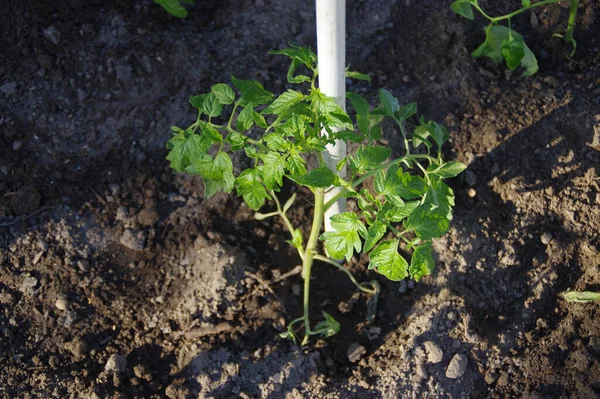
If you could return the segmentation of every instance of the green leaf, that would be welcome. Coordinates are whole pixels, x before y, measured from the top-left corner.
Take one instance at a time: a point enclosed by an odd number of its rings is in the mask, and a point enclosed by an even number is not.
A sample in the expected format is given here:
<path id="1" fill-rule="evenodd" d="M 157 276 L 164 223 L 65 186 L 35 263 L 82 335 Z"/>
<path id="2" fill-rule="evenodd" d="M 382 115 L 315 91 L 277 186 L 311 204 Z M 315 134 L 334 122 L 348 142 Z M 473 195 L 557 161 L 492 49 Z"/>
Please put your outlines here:
<path id="1" fill-rule="evenodd" d="M 201 111 L 202 111 L 202 107 L 206 96 L 206 94 L 200 94 L 202 95 L 198 95 L 190 96 L 189 100 L 190 104 Z"/>
<path id="2" fill-rule="evenodd" d="M 235 99 L 235 94 L 229 85 L 223 83 L 219 83 L 212 86 L 211 91 L 216 97 L 220 104 L 225 105 L 229 105 L 233 103 Z"/>
<path id="3" fill-rule="evenodd" d="M 401 221 L 409 216 L 419 205 L 419 201 L 409 201 L 404 203 L 400 206 L 394 206 L 388 211 L 386 215 L 389 220 L 396 223 Z"/>
<path id="4" fill-rule="evenodd" d="M 194 159 L 191 164 L 186 168 L 186 172 L 198 175 L 203 178 L 205 186 L 205 198 L 210 198 L 219 191 L 231 192 L 233 186 L 234 180 L 232 163 L 230 158 L 225 152 L 219 152 L 214 159 L 210 155 L 206 154 L 199 158 Z"/>
<path id="5" fill-rule="evenodd" d="M 397 98 L 393 96 L 390 92 L 384 89 L 379 89 L 379 95 L 380 99 L 385 115 L 392 117 L 394 117 L 394 114 L 399 111 L 400 107 Z"/>
<path id="6" fill-rule="evenodd" d="M 423 202 L 422 206 L 431 211 L 436 211 L 446 215 L 447 220 L 452 220 L 452 208 L 455 204 L 455 199 L 453 190 L 438 177 L 431 175 L 430 179 L 432 184 L 429 186 Z"/>
<path id="7" fill-rule="evenodd" d="M 180 4 L 179 0 L 154 0 L 155 3 L 160 5 L 166 11 L 171 15 L 178 18 L 184 18 L 188 15 L 188 11 L 182 6 Z"/>
<path id="8" fill-rule="evenodd" d="M 393 281 L 399 281 L 405 279 L 408 275 L 408 263 L 398 252 L 398 240 L 388 240 L 383 242 L 375 249 L 370 253 L 369 257 L 370 261 L 368 269 L 376 269 L 381 274 Z"/>
<path id="9" fill-rule="evenodd" d="M 368 230 L 367 235 L 364 246 L 364 252 L 370 251 L 375 245 L 384 235 L 387 229 L 386 225 L 379 221 L 375 221 L 372 226 L 370 226 Z"/>
<path id="10" fill-rule="evenodd" d="M 236 121 L 236 128 L 242 132 L 246 131 L 251 128 L 254 123 L 253 113 L 255 112 L 252 104 L 247 104 L 249 105 L 245 106 L 239 114 Z"/>
<path id="11" fill-rule="evenodd" d="M 312 111 L 317 114 L 325 117 L 328 123 L 329 127 L 337 127 L 349 129 L 353 129 L 352 122 L 343 109 L 343 108 L 338 105 L 333 98 L 329 97 L 322 93 L 319 89 L 314 89 L 308 97 Z"/>
<path id="12" fill-rule="evenodd" d="M 351 212 L 346 212 L 334 215 L 330 219 L 332 227 L 336 230 L 323 233 L 320 237 L 324 242 L 328 255 L 334 259 L 341 260 L 344 256 L 348 262 L 352 258 L 354 250 L 359 254 L 362 248 L 362 243 L 359 234 L 364 237 L 367 236 L 367 230 L 356 214 Z"/>
<path id="13" fill-rule="evenodd" d="M 502 51 L 503 47 L 503 43 L 513 41 L 518 44 L 513 43 L 511 48 L 505 48 L 505 54 L 508 55 L 512 65 L 516 67 L 513 63 L 520 53 L 520 42 L 523 46 L 523 57 L 520 58 L 519 64 L 523 69 L 522 76 L 530 76 L 534 74 L 538 71 L 538 64 L 534 54 L 524 42 L 522 36 L 518 33 L 504 26 L 498 25 L 489 25 L 486 29 L 486 39 L 483 44 L 478 47 L 471 55 L 476 58 L 483 57 L 491 58 L 495 63 L 501 63 L 505 58 Z"/>
<path id="14" fill-rule="evenodd" d="M 439 148 L 449 139 L 449 134 L 447 129 L 445 126 L 437 124 L 435 121 L 430 121 L 423 125 L 422 126 L 427 130 L 429 134 L 434 140 Z"/>
<path id="15" fill-rule="evenodd" d="M 232 82 L 237 89 L 243 94 L 240 100 L 241 105 L 245 106 L 251 103 L 255 105 L 269 104 L 273 99 L 274 95 L 270 92 L 264 89 L 264 87 L 258 82 L 254 80 L 239 80 L 232 76 Z"/>
<path id="16" fill-rule="evenodd" d="M 328 167 L 324 166 L 311 171 L 307 174 L 301 175 L 292 175 L 293 179 L 298 183 L 305 186 L 316 188 L 326 188 L 331 186 L 334 182 L 335 178 L 335 174 Z"/>
<path id="17" fill-rule="evenodd" d="M 231 132 L 228 136 L 226 141 L 231 145 L 231 150 L 236 151 L 242 148 L 243 148 L 246 143 L 247 139 L 244 135 L 240 134 L 237 132 Z"/>
<path id="18" fill-rule="evenodd" d="M 466 165 L 463 164 L 457 161 L 451 161 L 441 165 L 441 166 L 434 170 L 429 173 L 431 173 L 439 176 L 443 178 L 451 178 L 456 176 L 466 169 Z"/>
<path id="19" fill-rule="evenodd" d="M 413 132 L 412 134 L 413 136 L 413 144 L 416 149 L 420 144 L 424 144 L 429 150 L 432 146 L 432 144 L 427 140 L 430 136 L 428 131 L 427 130 L 424 126 L 417 126 Z"/>
<path id="20" fill-rule="evenodd" d="M 411 276 L 414 280 L 418 282 L 424 275 L 429 275 L 433 272 L 435 265 L 432 255 L 432 242 L 426 242 L 416 247 L 413 253 L 409 270 Z"/>
<path id="21" fill-rule="evenodd" d="M 252 117 L 256 125 L 264 129 L 265 129 L 268 127 L 267 123 L 265 119 L 261 114 L 257 112 L 253 112 Z"/>
<path id="22" fill-rule="evenodd" d="M 243 171 L 235 180 L 236 190 L 239 195 L 243 196 L 244 200 L 250 208 L 256 211 L 260 209 L 264 204 L 266 199 L 272 199 L 268 194 L 262 181 L 262 174 L 260 170 L 256 168 L 250 168 Z"/>
<path id="23" fill-rule="evenodd" d="M 181 130 L 171 138 L 167 144 L 167 149 L 170 150 L 166 158 L 170 163 L 171 168 L 172 168 L 178 172 L 183 172 L 191 164 L 192 160 L 199 158 L 206 153 L 212 144 L 208 139 L 202 136 L 194 134 L 193 132 Z"/>
<path id="24" fill-rule="evenodd" d="M 285 173 L 285 166 L 286 164 L 284 158 L 276 152 L 267 152 L 269 153 L 259 155 L 264 164 L 263 171 L 263 180 L 266 187 L 270 190 L 279 191 L 279 187 L 283 186 L 283 177 Z"/>
<path id="25" fill-rule="evenodd" d="M 290 151 L 290 154 L 286 162 L 286 166 L 287 170 L 289 170 L 292 175 L 297 176 L 306 174 L 306 163 L 304 159 L 299 155 L 297 151 L 293 150 L 294 151 Z"/>
<path id="26" fill-rule="evenodd" d="M 416 114 L 417 110 L 417 104 L 414 102 L 405 105 L 401 107 L 400 108 L 395 115 L 396 118 L 403 121 L 406 120 L 415 114 Z"/>
<path id="27" fill-rule="evenodd" d="M 369 113 L 369 106 L 366 100 L 361 96 L 355 93 L 348 92 L 347 96 L 350 100 L 355 110 L 356 114 L 356 118 L 359 129 L 363 134 L 368 135 L 369 133 L 369 127 L 370 122 Z"/>
<path id="28" fill-rule="evenodd" d="M 563 293 L 563 297 L 570 302 L 576 302 L 585 303 L 600 300 L 600 292 L 584 291 L 580 292 L 574 291 Z"/>
<path id="29" fill-rule="evenodd" d="M 221 115 L 223 109 L 223 105 L 219 102 L 216 96 L 212 92 L 205 95 L 201 110 L 205 114 L 210 117 L 217 117 Z"/>
<path id="30" fill-rule="evenodd" d="M 287 72 L 287 76 L 286 76 L 289 83 L 293 83 L 297 84 L 305 82 L 310 82 L 311 78 L 307 76 L 302 74 L 294 76 L 295 72 L 302 64 L 302 62 L 301 62 L 296 59 L 292 59 L 292 60 L 289 67 Z"/>
<path id="31" fill-rule="evenodd" d="M 270 51 L 269 54 L 281 55 L 285 55 L 289 57 L 293 60 L 296 60 L 310 69 L 313 69 L 315 64 L 316 64 L 317 58 L 316 54 L 309 48 L 298 46 L 291 43 L 287 43 L 290 47 L 285 49 Z"/>
<path id="32" fill-rule="evenodd" d="M 354 79 L 359 80 L 367 81 L 371 82 L 371 79 L 369 75 L 354 71 L 349 71 L 347 68 L 346 71 L 346 78 Z"/>
<path id="33" fill-rule="evenodd" d="M 305 96 L 301 93 L 293 90 L 289 90 L 278 97 L 266 108 L 260 113 L 264 115 L 270 114 L 274 114 L 278 115 L 280 114 L 294 105 L 303 101 Z"/>
<path id="34" fill-rule="evenodd" d="M 245 146 L 244 149 L 245 154 L 250 158 L 255 159 L 257 159 L 259 155 L 258 149 L 256 147 L 252 146 Z"/>
<path id="35" fill-rule="evenodd" d="M 296 248 L 301 250 L 303 246 L 303 236 L 300 230 L 299 229 L 295 229 L 292 234 L 292 240 L 288 241 L 293 246 Z"/>
<path id="36" fill-rule="evenodd" d="M 455 13 L 464 17 L 470 20 L 474 20 L 474 16 L 471 4 L 476 4 L 476 0 L 456 0 L 451 6 L 451 8 Z"/>
<path id="37" fill-rule="evenodd" d="M 357 169 L 362 173 L 369 170 L 379 166 L 383 163 L 390 157 L 392 152 L 391 148 L 380 146 L 361 146 L 357 151 L 355 156 Z"/>
<path id="38" fill-rule="evenodd" d="M 221 134 L 215 127 L 208 123 L 204 121 L 199 121 L 200 128 L 204 137 L 205 137 L 213 143 L 222 142 L 223 138 Z"/>
<path id="39" fill-rule="evenodd" d="M 501 44 L 501 53 L 506 62 L 507 66 L 510 70 L 514 70 L 519 67 L 520 63 L 523 58 L 525 54 L 524 49 L 524 42 L 522 38 L 518 38 L 514 36 L 510 36 L 508 39 L 504 40 Z"/>
<path id="40" fill-rule="evenodd" d="M 277 132 L 273 132 L 266 135 L 263 139 L 270 150 L 274 151 L 278 151 L 285 152 L 289 148 L 289 144 L 286 141 L 282 136 L 282 135 Z"/>
<path id="41" fill-rule="evenodd" d="M 523 7 L 529 7 L 531 4 L 531 0 L 522 0 L 522 2 L 521 2 Z"/>
<path id="42" fill-rule="evenodd" d="M 328 134 L 328 138 L 338 140 L 356 142 L 354 143 L 359 143 L 363 141 L 364 139 L 364 135 L 358 134 L 355 131 L 351 130 L 341 130 L 343 131 L 334 132 L 330 134 Z"/>
<path id="43" fill-rule="evenodd" d="M 441 210 L 430 210 L 423 206 L 420 206 L 413 212 L 410 215 L 403 223 L 405 229 L 410 230 L 414 230 L 417 237 L 425 240 L 440 237 L 449 230 L 449 221 L 446 213 Z"/>
<path id="44" fill-rule="evenodd" d="M 397 164 L 390 167 L 385 175 L 385 181 L 382 186 L 381 177 L 375 188 L 378 193 L 386 196 L 386 199 L 392 200 L 391 196 L 397 195 L 404 199 L 409 200 L 413 199 L 425 194 L 427 187 L 425 179 L 418 176 L 411 175 L 407 172 L 403 172 Z"/>
<path id="45" fill-rule="evenodd" d="M 326 338 L 334 335 L 338 333 L 340 329 L 340 323 L 335 320 L 329 313 L 323 312 L 323 316 L 325 317 L 325 320 L 318 323 L 315 327 L 315 331 L 322 335 L 322 336 Z"/>

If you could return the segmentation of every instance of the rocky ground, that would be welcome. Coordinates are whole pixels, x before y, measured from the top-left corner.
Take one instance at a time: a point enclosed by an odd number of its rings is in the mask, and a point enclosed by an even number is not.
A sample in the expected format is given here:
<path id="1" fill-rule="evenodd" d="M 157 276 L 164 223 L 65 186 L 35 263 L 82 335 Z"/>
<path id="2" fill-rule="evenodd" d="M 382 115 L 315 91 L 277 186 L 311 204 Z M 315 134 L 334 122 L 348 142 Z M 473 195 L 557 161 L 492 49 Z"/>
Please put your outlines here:
<path id="1" fill-rule="evenodd" d="M 469 54 L 482 41 L 482 20 L 469 21 L 455 16 L 444 1 L 348 1 L 348 64 L 373 76 L 373 83 L 353 82 L 347 89 L 365 94 L 374 104 L 378 87 L 385 87 L 405 102 L 418 101 L 420 113 L 450 127 L 453 157 L 469 165 L 463 176 L 451 182 L 458 199 L 450 233 L 435 243 L 437 271 L 419 283 L 392 283 L 366 270 L 366 259 L 355 257 L 349 266 L 361 280 L 377 279 L 383 288 L 375 324 L 365 322 L 365 298 L 353 295 L 351 282 L 325 265 L 316 265 L 312 303 L 334 315 L 343 325 L 340 334 L 301 349 L 277 337 L 287 321 L 301 313 L 300 275 L 280 278 L 299 264 L 286 244 L 285 227 L 276 221 L 254 221 L 250 210 L 232 195 L 221 194 L 205 202 L 200 180 L 170 172 L 164 147 L 173 124 L 185 124 L 195 117 L 186 99 L 231 76 L 260 79 L 271 92 L 285 90 L 286 59 L 266 54 L 290 42 L 315 46 L 314 4 L 275 0 L 197 1 L 186 20 L 174 19 L 149 0 L 110 2 L 100 0 L 10 1 L 0 11 L 0 362 L 0 396 L 7 398 L 295 398 L 306 397 L 333 398 L 600 398 L 600 318 L 598 304 L 569 304 L 559 295 L 567 289 L 600 290 L 600 24 L 600 3 L 582 0 L 578 16 L 576 54 L 550 34 L 564 29 L 568 5 L 552 5 L 515 19 L 512 26 L 523 35 L 540 61 L 540 73 L 528 79 Z M 300 206 L 292 212 L 297 223 L 310 221 L 310 198 L 300 190 Z M 519 1 L 484 2 L 492 14 L 508 13 Z M 384 133 L 384 144 L 400 146 L 391 130 Z"/>

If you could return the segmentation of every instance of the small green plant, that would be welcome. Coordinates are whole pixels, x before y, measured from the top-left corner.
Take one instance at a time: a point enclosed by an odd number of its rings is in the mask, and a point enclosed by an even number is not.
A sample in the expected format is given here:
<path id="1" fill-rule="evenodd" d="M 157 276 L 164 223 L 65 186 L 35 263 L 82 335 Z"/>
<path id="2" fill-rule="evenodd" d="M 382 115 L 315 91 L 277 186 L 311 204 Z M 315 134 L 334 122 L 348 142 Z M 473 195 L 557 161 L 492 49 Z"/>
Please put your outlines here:
<path id="1" fill-rule="evenodd" d="M 180 4 L 183 3 L 188 4 L 192 4 L 195 2 L 192 0 L 154 0 L 155 3 L 160 5 L 166 11 L 171 15 L 178 18 L 183 18 L 187 17 L 188 11 Z"/>
<path id="2" fill-rule="evenodd" d="M 485 29 L 486 39 L 471 55 L 476 58 L 483 57 L 491 58 L 495 63 L 500 63 L 504 60 L 508 68 L 512 70 L 522 67 L 524 76 L 530 76 L 538 72 L 538 65 L 536 57 L 524 41 L 522 36 L 511 28 L 511 19 L 515 16 L 534 8 L 558 2 L 562 0 L 546 0 L 533 3 L 529 0 L 521 0 L 522 7 L 508 14 L 496 17 L 491 17 L 480 7 L 477 0 L 457 0 L 450 6 L 454 12 L 470 20 L 474 19 L 473 8 L 491 22 Z M 565 35 L 553 35 L 562 38 L 565 42 L 574 46 L 571 55 L 575 54 L 576 44 L 573 35 L 579 0 L 570 0 L 570 9 L 567 29 Z M 508 26 L 498 24 L 506 19 Z"/>
<path id="3" fill-rule="evenodd" d="M 410 277 L 417 281 L 434 269 L 431 240 L 444 234 L 448 230 L 454 204 L 453 190 L 442 181 L 457 175 L 466 167 L 457 161 L 444 162 L 441 148 L 449 137 L 447 129 L 435 122 L 421 118 L 413 129 L 406 127 L 417 111 L 415 102 L 401 106 L 391 93 L 383 89 L 379 91 L 380 106 L 373 109 L 363 97 L 352 92 L 347 95 L 354 109 L 357 130 L 348 114 L 333 99 L 326 96 L 315 86 L 317 75 L 317 57 L 310 49 L 292 46 L 272 53 L 286 55 L 292 60 L 286 78 L 299 89 L 289 90 L 276 97 L 255 80 L 231 79 L 233 86 L 223 83 L 215 84 L 209 93 L 192 96 L 189 101 L 197 110 L 197 120 L 185 129 L 173 126 L 174 135 L 167 144 L 169 161 L 174 170 L 200 176 L 205 184 L 205 197 L 209 198 L 219 191 L 231 192 L 234 188 L 252 210 L 259 211 L 269 199 L 275 204 L 272 210 L 254 215 L 259 220 L 279 216 L 292 236 L 289 241 L 302 260 L 302 275 L 304 282 L 304 315 L 291 321 L 281 337 L 299 340 L 298 329 L 304 326 L 303 345 L 311 335 L 331 336 L 339 331 L 339 323 L 330 315 L 324 312 L 324 320 L 311 329 L 309 311 L 310 275 L 314 261 L 324 262 L 345 272 L 359 290 L 374 296 L 371 302 L 376 302 L 379 291 L 377 282 L 358 283 L 351 273 L 337 261 L 344 259 L 349 262 L 355 253 L 369 253 L 369 269 L 374 269 L 391 280 L 398 281 Z M 314 197 L 312 224 L 307 235 L 287 217 L 287 213 L 294 203 L 295 194 L 284 202 L 277 198 L 285 179 L 307 188 Z M 347 165 L 349 172 L 344 180 L 325 166 L 322 153 L 327 145 L 338 139 L 354 143 L 357 150 L 338 163 L 338 170 Z M 403 143 L 404 156 L 391 160 L 392 148 L 376 144 L 382 136 L 381 125 L 385 118 L 390 120 L 398 127 Z M 333 231 L 321 232 L 325 211 L 341 197 L 356 198 L 358 209 L 331 216 Z M 251 166 L 236 174 L 229 153 L 243 150 Z M 324 202 L 324 193 L 330 186 L 341 187 L 340 194 L 328 201 Z M 368 80 L 369 76 L 347 70 L 347 77 Z M 309 157 L 318 164 L 309 169 Z M 218 122 L 226 107 L 228 116 Z M 324 244 L 325 252 L 318 246 L 319 238 Z M 372 189 L 362 185 L 370 179 Z M 301 67 L 306 73 L 296 74 Z M 406 256 L 412 252 L 410 264 Z"/>
<path id="4" fill-rule="evenodd" d="M 600 300 L 600 292 L 584 291 L 570 291 L 565 293 L 564 291 L 563 296 L 567 301 L 572 302 L 578 302 L 583 303 L 592 302 Z"/>

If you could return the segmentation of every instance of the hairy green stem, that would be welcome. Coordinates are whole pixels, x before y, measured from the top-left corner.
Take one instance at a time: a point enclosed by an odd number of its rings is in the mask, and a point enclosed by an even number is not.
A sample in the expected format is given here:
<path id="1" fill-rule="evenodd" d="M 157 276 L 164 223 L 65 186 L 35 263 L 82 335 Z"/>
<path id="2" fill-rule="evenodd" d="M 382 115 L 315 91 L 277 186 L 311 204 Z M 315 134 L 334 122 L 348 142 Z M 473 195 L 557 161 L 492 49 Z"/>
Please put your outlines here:
<path id="1" fill-rule="evenodd" d="M 316 254 L 313 259 L 325 262 L 337 268 L 347 274 L 349 278 L 356 287 L 360 290 L 366 293 L 373 294 L 377 293 L 375 288 L 370 289 L 364 286 L 364 284 L 359 283 L 350 271 L 344 267 L 334 260 L 324 256 Z"/>
<path id="2" fill-rule="evenodd" d="M 304 313 L 305 334 L 302 343 L 304 346 L 308 341 L 310 335 L 311 335 L 309 315 L 310 274 L 316 250 L 319 235 L 324 215 L 324 189 L 320 188 L 314 189 L 314 195 L 315 201 L 313 218 L 310 235 L 306 247 L 303 260 L 303 269 L 302 274 L 304 281 L 304 299 L 303 303 Z"/>

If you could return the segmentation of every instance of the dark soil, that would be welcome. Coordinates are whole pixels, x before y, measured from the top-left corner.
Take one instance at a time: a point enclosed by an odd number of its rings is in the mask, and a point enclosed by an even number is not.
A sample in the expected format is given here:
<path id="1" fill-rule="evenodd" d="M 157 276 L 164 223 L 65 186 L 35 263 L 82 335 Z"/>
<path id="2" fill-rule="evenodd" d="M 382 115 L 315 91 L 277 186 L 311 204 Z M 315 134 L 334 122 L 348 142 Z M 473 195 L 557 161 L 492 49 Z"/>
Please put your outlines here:
<path id="1" fill-rule="evenodd" d="M 463 176 L 451 182 L 458 199 L 450 234 L 436 242 L 437 272 L 418 284 L 389 282 L 366 269 L 365 258 L 355 258 L 349 266 L 361 280 L 377 279 L 383 287 L 376 323 L 367 324 L 364 297 L 353 297 L 352 285 L 338 272 L 320 263 L 315 267 L 312 303 L 343 322 L 340 334 L 301 349 L 277 337 L 287 321 L 301 314 L 300 275 L 275 281 L 299 263 L 287 245 L 284 226 L 275 221 L 254 222 L 251 211 L 235 197 L 221 194 L 206 202 L 199 179 L 172 174 L 165 159 L 171 124 L 186 124 L 194 117 L 187 98 L 231 77 L 260 79 L 271 92 L 285 90 L 286 59 L 266 54 L 291 42 L 315 47 L 314 3 L 276 0 L 197 1 L 186 20 L 174 19 L 149 0 L 110 2 L 99 0 L 5 1 L 0 12 L 0 396 L 4 398 L 281 398 L 286 397 L 355 398 L 600 398 L 600 305 L 565 303 L 560 294 L 567 289 L 600 290 L 600 28 L 600 3 L 581 0 L 576 33 L 577 53 L 569 58 L 570 48 L 551 35 L 564 29 L 568 6 L 554 5 L 514 19 L 513 27 L 523 35 L 540 61 L 540 72 L 530 79 L 469 55 L 482 39 L 483 20 L 468 21 L 453 14 L 445 1 L 348 1 L 348 64 L 375 77 L 372 83 L 351 83 L 347 89 L 364 93 L 374 102 L 377 88 L 386 87 L 404 102 L 418 101 L 420 113 L 450 127 L 452 150 L 448 155 L 469 165 Z M 306 224 L 310 221 L 310 197 L 302 193 L 293 220 Z M 484 2 L 492 15 L 515 9 L 520 1 Z M 384 143 L 401 148 L 392 130 L 384 135 Z M 464 374 L 456 379 L 446 377 L 463 361 Z"/>

